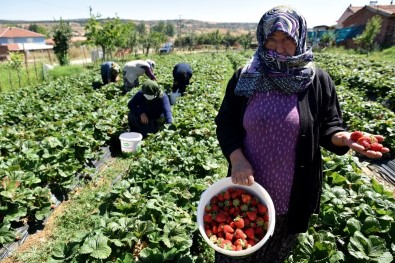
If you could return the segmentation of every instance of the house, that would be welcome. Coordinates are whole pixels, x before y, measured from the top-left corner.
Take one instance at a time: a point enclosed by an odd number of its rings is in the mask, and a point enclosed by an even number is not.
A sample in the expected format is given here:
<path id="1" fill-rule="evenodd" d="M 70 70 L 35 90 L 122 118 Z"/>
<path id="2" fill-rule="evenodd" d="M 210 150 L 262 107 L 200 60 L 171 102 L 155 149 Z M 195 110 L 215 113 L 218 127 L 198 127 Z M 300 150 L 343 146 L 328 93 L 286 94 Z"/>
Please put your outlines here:
<path id="1" fill-rule="evenodd" d="M 351 6 L 351 3 L 349 7 L 348 7 L 337 21 L 337 23 L 336 28 L 339 29 L 344 27 L 343 22 L 349 17 L 353 15 L 358 11 L 364 7 L 361 7 Z"/>
<path id="2" fill-rule="evenodd" d="M 52 50 L 53 46 L 45 44 L 45 35 L 34 32 L 20 28 L 14 27 L 8 27 L 0 29 L 0 60 L 7 58 L 9 52 L 23 52 L 26 58 L 27 52 L 35 50 Z"/>
<path id="3" fill-rule="evenodd" d="M 395 5 L 367 5 L 358 9 L 355 13 L 348 16 L 341 22 L 342 28 L 350 28 L 365 27 L 369 20 L 376 15 L 379 15 L 382 19 L 381 30 L 376 38 L 377 43 L 383 46 L 390 46 L 395 45 Z M 353 47 L 354 45 L 351 37 L 350 39 L 345 39 L 345 45 L 349 47 Z"/>

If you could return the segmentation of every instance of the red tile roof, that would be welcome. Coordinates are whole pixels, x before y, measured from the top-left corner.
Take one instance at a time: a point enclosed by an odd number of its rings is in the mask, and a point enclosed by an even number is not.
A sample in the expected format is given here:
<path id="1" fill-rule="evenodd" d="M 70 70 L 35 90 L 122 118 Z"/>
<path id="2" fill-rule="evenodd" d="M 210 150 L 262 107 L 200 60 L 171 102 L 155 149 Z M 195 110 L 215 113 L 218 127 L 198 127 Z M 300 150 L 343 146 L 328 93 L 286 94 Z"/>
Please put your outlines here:
<path id="1" fill-rule="evenodd" d="M 375 5 L 373 6 L 369 6 L 371 7 L 379 10 L 383 12 L 388 14 L 389 15 L 395 15 L 395 5 Z"/>
<path id="2" fill-rule="evenodd" d="M 364 7 L 362 6 L 349 6 L 348 9 L 354 13 L 355 13 Z"/>
<path id="3" fill-rule="evenodd" d="M 15 27 L 10 27 L 6 28 L 0 29 L 0 37 L 8 38 L 27 37 L 44 37 L 46 36 L 32 31 L 31 31 Z"/>

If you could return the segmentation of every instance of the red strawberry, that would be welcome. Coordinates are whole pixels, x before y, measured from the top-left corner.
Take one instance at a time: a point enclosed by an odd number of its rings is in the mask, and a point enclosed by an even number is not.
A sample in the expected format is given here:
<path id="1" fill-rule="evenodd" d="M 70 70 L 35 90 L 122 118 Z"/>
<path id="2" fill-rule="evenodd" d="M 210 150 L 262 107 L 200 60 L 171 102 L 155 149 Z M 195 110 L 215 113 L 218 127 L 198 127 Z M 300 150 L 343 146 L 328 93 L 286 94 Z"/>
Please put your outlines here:
<path id="1" fill-rule="evenodd" d="M 256 197 L 253 197 L 251 200 L 250 205 L 254 207 L 255 206 L 257 205 L 259 201 L 258 200 Z"/>
<path id="2" fill-rule="evenodd" d="M 226 232 L 225 235 L 225 239 L 232 241 L 234 236 L 232 233 L 230 233 Z"/>
<path id="3" fill-rule="evenodd" d="M 241 195 L 242 201 L 244 204 L 245 204 L 250 202 L 252 198 L 250 194 L 243 194 Z"/>
<path id="4" fill-rule="evenodd" d="M 247 235 L 240 229 L 236 229 L 235 232 L 234 236 L 236 237 L 234 238 L 241 239 L 246 239 L 247 237 Z"/>
<path id="5" fill-rule="evenodd" d="M 223 196 L 225 200 L 229 200 L 231 197 L 230 193 L 227 191 L 226 190 L 223 194 Z"/>
<path id="6" fill-rule="evenodd" d="M 247 243 L 252 246 L 256 245 L 256 243 L 254 239 L 249 239 L 248 238 Z"/>
<path id="7" fill-rule="evenodd" d="M 232 187 L 230 187 L 226 190 L 231 194 L 236 191 L 235 190 L 233 187 Z"/>
<path id="8" fill-rule="evenodd" d="M 219 223 L 221 223 L 226 222 L 227 218 L 225 214 L 221 213 L 218 213 L 215 217 L 215 221 Z"/>
<path id="9" fill-rule="evenodd" d="M 220 247 L 227 250 L 230 250 L 232 246 L 232 242 L 229 240 L 225 239 L 220 243 Z"/>
<path id="10" fill-rule="evenodd" d="M 256 213 L 256 212 L 251 211 L 247 211 L 246 214 L 251 221 L 255 221 L 257 216 Z"/>
<path id="11" fill-rule="evenodd" d="M 257 210 L 258 214 L 262 215 L 266 213 L 267 213 L 267 207 L 264 205 L 260 203 L 258 203 L 257 206 Z"/>
<path id="12" fill-rule="evenodd" d="M 363 133 L 360 131 L 355 131 L 351 133 L 350 138 L 350 139 L 354 141 L 358 141 L 359 138 L 363 137 Z"/>
<path id="13" fill-rule="evenodd" d="M 205 232 L 207 236 L 207 237 L 211 237 L 213 235 L 213 231 L 210 229 L 206 229 Z"/>
<path id="14" fill-rule="evenodd" d="M 245 223 L 243 218 L 239 216 L 234 219 L 234 223 L 236 227 L 236 228 L 240 228 L 240 229 L 244 228 Z"/>
<path id="15" fill-rule="evenodd" d="M 247 236 L 248 238 L 253 239 L 255 238 L 254 231 L 254 229 L 252 228 L 248 228 L 244 230 L 244 232 Z"/>
<path id="16" fill-rule="evenodd" d="M 238 196 L 242 196 L 241 195 L 246 193 L 246 191 L 240 188 L 236 189 L 236 191 L 238 195 Z"/>
<path id="17" fill-rule="evenodd" d="M 210 201 L 211 205 L 219 203 L 218 202 L 218 197 L 217 196 L 213 196 Z"/>
<path id="18" fill-rule="evenodd" d="M 251 223 L 249 218 L 247 217 L 248 218 L 244 218 L 244 222 L 245 226 L 249 226 L 250 224 Z"/>
<path id="19" fill-rule="evenodd" d="M 376 143 L 373 143 L 370 145 L 370 149 L 374 151 L 381 151 L 383 147 L 383 145 L 379 143 L 375 142 Z"/>
<path id="20" fill-rule="evenodd" d="M 203 221 L 207 223 L 211 223 L 213 220 L 213 218 L 211 214 L 208 213 L 203 216 Z"/>
<path id="21" fill-rule="evenodd" d="M 264 228 L 263 227 L 259 227 L 259 226 L 254 229 L 254 234 L 259 237 L 262 238 L 266 232 Z"/>
<path id="22" fill-rule="evenodd" d="M 232 199 L 236 199 L 238 197 L 238 193 L 235 189 L 235 191 L 231 193 L 231 197 Z"/>
<path id="23" fill-rule="evenodd" d="M 212 206 L 208 204 L 208 205 L 205 206 L 205 210 L 206 212 L 210 212 L 212 210 Z"/>
<path id="24" fill-rule="evenodd" d="M 247 241 L 245 239 L 239 238 L 234 241 L 234 245 L 239 246 L 243 248 L 246 247 L 247 243 Z"/>
<path id="25" fill-rule="evenodd" d="M 230 215 L 235 215 L 236 211 L 237 212 L 235 207 L 233 207 L 229 208 L 229 211 L 228 211 Z"/>
<path id="26" fill-rule="evenodd" d="M 215 225 L 213 225 L 212 228 L 213 234 L 217 234 L 218 232 L 218 227 Z"/>
<path id="27" fill-rule="evenodd" d="M 234 233 L 234 229 L 229 225 L 224 225 L 223 228 L 224 232 L 227 233 Z"/>
<path id="28" fill-rule="evenodd" d="M 213 212 L 217 212 L 219 209 L 218 205 L 217 204 L 213 204 L 211 207 L 211 209 Z"/>

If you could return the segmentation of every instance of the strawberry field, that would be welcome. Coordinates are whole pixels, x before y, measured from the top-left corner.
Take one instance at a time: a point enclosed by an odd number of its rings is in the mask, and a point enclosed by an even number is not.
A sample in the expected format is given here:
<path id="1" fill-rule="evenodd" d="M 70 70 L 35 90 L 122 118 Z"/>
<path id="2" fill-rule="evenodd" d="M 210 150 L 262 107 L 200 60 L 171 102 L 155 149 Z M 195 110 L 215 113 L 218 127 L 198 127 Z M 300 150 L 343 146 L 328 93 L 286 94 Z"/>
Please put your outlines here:
<path id="1" fill-rule="evenodd" d="M 187 61 L 195 71 L 187 95 L 179 98 L 176 104 L 172 106 L 174 123 L 163 127 L 159 132 L 146 138 L 138 153 L 118 156 L 107 164 L 107 170 L 123 166 L 110 176 L 95 167 L 95 162 L 101 158 L 103 149 L 116 137 L 127 129 L 127 102 L 137 89 L 124 97 L 118 84 L 110 84 L 98 89 L 92 89 L 92 83 L 100 81 L 99 69 L 93 69 L 89 73 L 42 84 L 36 87 L 26 87 L 11 93 L 0 94 L 0 168 L 0 253 L 18 262 L 213 262 L 213 251 L 200 236 L 196 221 L 196 211 L 200 196 L 207 187 L 226 176 L 227 164 L 221 153 L 216 137 L 214 119 L 221 102 L 226 83 L 236 69 L 244 64 L 251 54 L 233 53 L 170 55 L 153 57 L 157 64 L 155 72 L 162 87 L 167 90 L 172 84 L 172 68 L 177 62 Z M 392 262 L 395 251 L 395 203 L 393 195 L 373 178 L 361 172 L 364 164 L 352 153 L 339 157 L 323 151 L 325 178 L 320 214 L 313 217 L 308 231 L 300 235 L 297 245 L 287 262 Z M 337 86 L 344 118 L 350 130 L 357 129 L 386 136 L 385 145 L 392 150 L 385 158 L 392 158 L 391 154 L 395 153 L 395 67 L 356 57 L 339 58 L 329 54 L 318 54 L 315 61 L 329 72 Z M 10 245 L 20 242 L 20 229 L 25 229 L 32 234 L 56 209 L 57 204 L 63 201 L 74 202 L 76 207 L 83 207 L 84 213 L 66 212 L 57 219 L 62 228 L 47 240 L 23 252 L 10 251 Z M 89 188 L 89 197 L 79 198 Z"/>

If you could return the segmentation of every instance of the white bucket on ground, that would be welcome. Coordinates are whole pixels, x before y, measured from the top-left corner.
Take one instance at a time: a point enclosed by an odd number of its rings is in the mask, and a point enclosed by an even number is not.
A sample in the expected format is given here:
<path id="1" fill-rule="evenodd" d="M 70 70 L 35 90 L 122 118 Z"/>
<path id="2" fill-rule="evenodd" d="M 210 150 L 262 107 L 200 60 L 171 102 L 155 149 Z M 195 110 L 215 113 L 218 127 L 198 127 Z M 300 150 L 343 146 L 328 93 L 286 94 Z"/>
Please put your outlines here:
<path id="1" fill-rule="evenodd" d="M 137 148 L 143 137 L 142 134 L 134 132 L 129 132 L 125 133 L 122 133 L 119 137 L 121 144 L 121 148 L 122 152 L 132 152 L 136 151 Z"/>

